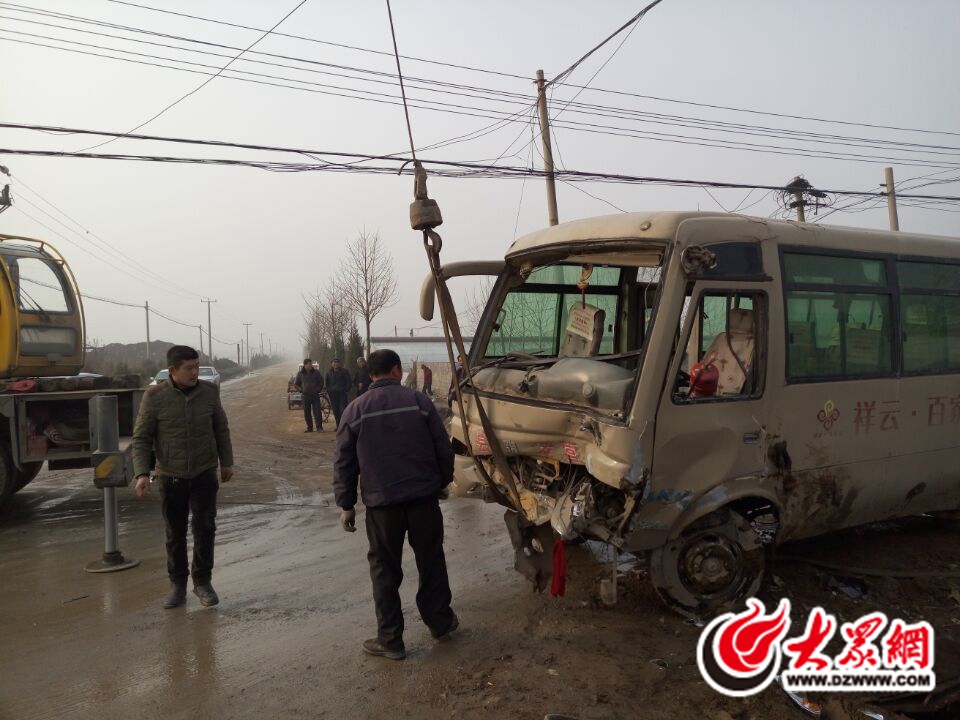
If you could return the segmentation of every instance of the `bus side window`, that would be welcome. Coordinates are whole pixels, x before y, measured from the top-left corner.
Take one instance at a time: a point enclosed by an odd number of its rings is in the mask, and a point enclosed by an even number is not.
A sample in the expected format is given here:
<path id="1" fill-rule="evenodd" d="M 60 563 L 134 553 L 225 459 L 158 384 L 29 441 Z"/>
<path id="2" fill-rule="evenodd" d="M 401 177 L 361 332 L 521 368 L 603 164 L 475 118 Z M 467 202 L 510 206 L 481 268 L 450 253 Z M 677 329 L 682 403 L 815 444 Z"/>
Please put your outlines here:
<path id="1" fill-rule="evenodd" d="M 759 396 L 762 392 L 762 370 L 758 362 L 765 336 L 763 330 L 762 295 L 712 291 L 701 296 L 696 310 L 697 314 L 685 344 L 686 358 L 675 381 L 674 399 L 678 401 L 689 402 L 722 399 L 742 399 Z"/>

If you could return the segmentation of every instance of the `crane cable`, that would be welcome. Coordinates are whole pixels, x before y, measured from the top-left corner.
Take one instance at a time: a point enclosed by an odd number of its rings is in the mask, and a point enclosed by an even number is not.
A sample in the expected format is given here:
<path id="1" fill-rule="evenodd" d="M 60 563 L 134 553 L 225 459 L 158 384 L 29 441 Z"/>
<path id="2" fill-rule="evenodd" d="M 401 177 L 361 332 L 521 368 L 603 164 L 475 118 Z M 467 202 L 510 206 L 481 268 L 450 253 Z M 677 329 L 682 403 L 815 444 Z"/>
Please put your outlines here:
<path id="1" fill-rule="evenodd" d="M 478 391 L 473 384 L 469 384 L 483 431 L 496 468 L 507 486 L 508 494 L 504 494 L 475 452 L 470 436 L 463 394 L 463 381 L 456 380 L 457 376 L 453 350 L 454 342 L 463 363 L 462 367 L 465 379 L 471 378 L 470 365 L 451 297 L 440 264 L 441 237 L 434 229 L 442 223 L 439 205 L 428 197 L 426 171 L 416 158 L 410 118 L 407 103 L 390 1 L 386 0 L 398 76 L 405 115 L 407 131 L 415 173 L 414 188 L 414 201 L 411 205 L 410 216 L 412 229 L 423 231 L 423 242 L 434 281 L 440 308 L 441 326 L 454 383 L 457 405 L 466 448 L 483 480 L 499 503 L 524 516 L 515 477 L 481 402 Z"/>

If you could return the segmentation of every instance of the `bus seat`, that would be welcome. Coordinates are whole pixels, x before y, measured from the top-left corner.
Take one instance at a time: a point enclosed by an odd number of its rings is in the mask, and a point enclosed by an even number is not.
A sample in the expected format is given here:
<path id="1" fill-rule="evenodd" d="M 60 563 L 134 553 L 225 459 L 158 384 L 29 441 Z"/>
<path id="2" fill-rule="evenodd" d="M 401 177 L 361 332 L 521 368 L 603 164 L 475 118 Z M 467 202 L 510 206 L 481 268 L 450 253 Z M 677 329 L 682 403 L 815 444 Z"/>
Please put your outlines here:
<path id="1" fill-rule="evenodd" d="M 712 361 L 720 373 L 717 395 L 742 394 L 753 360 L 755 340 L 753 314 L 751 310 L 735 308 L 730 310 L 728 316 L 728 331 L 719 333 L 714 339 L 704 355 L 704 362 Z"/>
<path id="2" fill-rule="evenodd" d="M 564 335 L 559 354 L 560 357 L 589 357 L 597 355 L 603 335 L 605 318 L 605 311 L 592 305 L 587 305 L 577 302 L 571 307 Z"/>

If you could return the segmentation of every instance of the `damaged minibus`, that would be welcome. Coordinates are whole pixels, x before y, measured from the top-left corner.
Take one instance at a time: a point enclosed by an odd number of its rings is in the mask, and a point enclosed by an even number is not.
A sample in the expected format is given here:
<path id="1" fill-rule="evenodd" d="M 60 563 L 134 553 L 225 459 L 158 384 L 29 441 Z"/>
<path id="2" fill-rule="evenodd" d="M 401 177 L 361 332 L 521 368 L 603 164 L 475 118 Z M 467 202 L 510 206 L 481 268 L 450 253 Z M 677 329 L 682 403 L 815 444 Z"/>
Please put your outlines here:
<path id="1" fill-rule="evenodd" d="M 514 241 L 503 262 L 455 263 L 442 268 L 442 278 L 482 274 L 497 276 L 469 352 L 469 375 L 462 379 L 463 414 L 455 413 L 450 431 L 457 451 L 454 493 L 508 505 L 507 524 L 517 552 L 517 567 L 542 588 L 549 579 L 553 539 L 589 538 L 647 557 L 654 589 L 671 607 L 687 615 L 707 616 L 758 592 L 772 545 L 886 518 L 960 507 L 960 239 L 775 221 L 728 214 L 663 212 L 626 214 L 567 222 Z M 421 293 L 421 315 L 433 319 L 437 276 L 429 276 Z"/>

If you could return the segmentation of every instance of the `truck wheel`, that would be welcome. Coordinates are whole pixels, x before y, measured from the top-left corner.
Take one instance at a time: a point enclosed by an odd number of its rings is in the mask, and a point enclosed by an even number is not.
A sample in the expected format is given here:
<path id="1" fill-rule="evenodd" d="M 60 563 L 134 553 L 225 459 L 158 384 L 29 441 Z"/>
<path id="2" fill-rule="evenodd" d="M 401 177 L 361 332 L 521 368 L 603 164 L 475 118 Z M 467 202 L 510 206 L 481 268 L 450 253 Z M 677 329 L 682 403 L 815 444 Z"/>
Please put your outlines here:
<path id="1" fill-rule="evenodd" d="M 24 463 L 20 469 L 13 468 L 13 472 L 15 479 L 15 487 L 13 492 L 17 492 L 22 489 L 32 481 L 39 473 L 43 466 L 43 461 L 31 463 Z"/>
<path id="2" fill-rule="evenodd" d="M 13 464 L 10 458 L 10 451 L 4 444 L 0 443 L 0 507 L 16 490 L 16 477 Z"/>
<path id="3" fill-rule="evenodd" d="M 758 592 L 763 578 L 766 560 L 764 549 L 752 528 L 743 516 L 729 509 L 721 509 L 700 518 L 684 529 L 680 536 L 651 552 L 649 558 L 650 575 L 656 591 L 663 601 L 677 612 L 688 617 L 706 618 L 730 609 Z"/>

